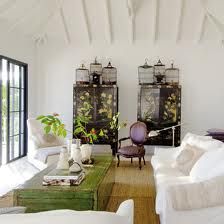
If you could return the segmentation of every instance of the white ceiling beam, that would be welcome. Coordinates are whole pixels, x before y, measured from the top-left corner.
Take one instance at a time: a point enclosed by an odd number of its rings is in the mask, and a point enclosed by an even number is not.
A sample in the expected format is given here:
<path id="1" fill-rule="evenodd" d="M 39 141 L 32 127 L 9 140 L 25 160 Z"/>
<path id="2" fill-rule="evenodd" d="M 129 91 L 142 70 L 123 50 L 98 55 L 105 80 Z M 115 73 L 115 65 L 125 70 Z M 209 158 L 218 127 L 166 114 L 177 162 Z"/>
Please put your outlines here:
<path id="1" fill-rule="evenodd" d="M 4 3 L 0 5 L 0 15 L 5 13 L 9 10 L 14 6 L 15 3 L 16 5 L 17 0 L 9 0 Z"/>
<path id="2" fill-rule="evenodd" d="M 206 4 L 208 0 L 201 0 L 201 5 L 203 9 L 205 17 L 205 21 L 207 18 L 211 23 L 211 25 L 212 23 L 219 34 L 220 36 L 220 40 L 223 45 L 224 41 L 224 24 L 217 19 L 207 8 L 207 5 Z"/>
<path id="3" fill-rule="evenodd" d="M 92 41 L 92 37 L 91 33 L 89 20 L 87 11 L 86 4 L 85 0 L 81 0 L 82 9 L 84 18 L 85 26 L 86 26 L 86 30 L 88 37 L 89 43 L 93 42 Z"/>
<path id="4" fill-rule="evenodd" d="M 153 19 L 152 34 L 152 41 L 155 43 L 157 41 L 158 37 L 158 26 L 159 10 L 160 0 L 153 0 L 153 16 L 154 14 Z"/>
<path id="5" fill-rule="evenodd" d="M 63 0 L 59 1 L 61 0 L 57 0 L 57 4 L 59 11 L 60 16 L 62 23 L 64 31 L 66 41 L 69 45 L 71 42 L 70 34 L 69 30 L 68 25 L 66 21 L 64 12 L 63 7 L 64 0 L 63 2 Z"/>
<path id="6" fill-rule="evenodd" d="M 112 36 L 112 32 L 111 17 L 110 4 L 110 0 L 104 0 L 105 2 L 105 6 L 106 18 L 105 22 L 106 20 L 106 32 L 107 38 L 109 43 L 111 44 L 113 40 Z"/>
<path id="7" fill-rule="evenodd" d="M 127 0 L 127 6 L 129 18 L 130 26 L 130 37 L 131 43 L 134 43 L 135 39 L 135 19 L 138 6 L 138 5 L 140 1 L 141 0 L 136 1 L 132 0 Z"/>
<path id="8" fill-rule="evenodd" d="M 177 21 L 176 36 L 176 42 L 179 42 L 181 38 L 182 29 L 183 21 L 184 12 L 185 6 L 185 0 L 180 0 L 180 5 L 178 17 Z"/>
<path id="9" fill-rule="evenodd" d="M 203 15 L 202 13 L 199 24 L 198 34 L 196 42 L 197 41 L 199 43 L 200 43 L 202 39 L 204 34 L 205 26 L 207 18 L 207 16 L 203 11 Z"/>
<path id="10" fill-rule="evenodd" d="M 24 15 L 19 17 L 19 19 L 18 17 L 15 23 L 11 26 L 9 28 L 6 32 L 7 33 L 9 33 L 16 29 L 17 27 L 31 16 L 33 15 L 33 11 L 42 4 L 39 4 L 42 2 L 39 0 L 35 0 L 28 8 L 24 9 L 22 15 Z"/>
<path id="11" fill-rule="evenodd" d="M 207 13 L 207 17 L 209 21 L 213 24 L 220 36 L 221 45 L 222 44 L 224 44 L 224 24 L 219 21 L 214 15 L 208 12 Z"/>

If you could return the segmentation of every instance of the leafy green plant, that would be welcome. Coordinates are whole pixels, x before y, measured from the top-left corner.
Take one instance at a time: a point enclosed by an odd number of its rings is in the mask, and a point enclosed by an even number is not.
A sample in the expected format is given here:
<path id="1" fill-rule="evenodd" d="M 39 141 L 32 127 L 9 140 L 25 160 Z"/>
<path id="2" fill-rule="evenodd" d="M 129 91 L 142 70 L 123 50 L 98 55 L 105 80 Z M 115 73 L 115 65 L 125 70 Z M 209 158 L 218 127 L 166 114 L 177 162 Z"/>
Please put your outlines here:
<path id="1" fill-rule="evenodd" d="M 84 138 L 86 142 L 92 144 L 100 138 L 107 138 L 108 129 L 110 129 L 113 133 L 121 128 L 126 126 L 126 123 L 124 122 L 119 123 L 118 120 L 120 113 L 118 113 L 114 115 L 109 123 L 109 125 L 97 130 L 94 127 L 90 130 L 88 130 L 88 124 L 91 122 L 92 116 L 90 115 L 93 108 L 89 102 L 83 102 L 83 107 L 79 109 L 79 112 L 74 121 L 75 127 L 75 129 L 73 134 L 78 138 Z M 55 135 L 63 137 L 66 137 L 68 132 L 72 133 L 72 132 L 66 129 L 66 127 L 59 118 L 59 115 L 55 113 L 56 114 L 50 115 L 42 115 L 36 118 L 41 121 L 41 123 L 45 125 L 44 129 L 47 134 L 51 132 L 52 131 Z"/>
<path id="2" fill-rule="evenodd" d="M 55 113 L 52 115 L 41 115 L 37 117 L 37 120 L 40 120 L 42 124 L 44 124 L 45 125 L 44 130 L 46 134 L 50 133 L 51 132 L 56 135 L 60 137 L 66 137 L 68 132 L 71 132 L 65 128 L 65 124 L 63 124 L 61 120 L 57 117 L 59 117 L 59 114 Z"/>

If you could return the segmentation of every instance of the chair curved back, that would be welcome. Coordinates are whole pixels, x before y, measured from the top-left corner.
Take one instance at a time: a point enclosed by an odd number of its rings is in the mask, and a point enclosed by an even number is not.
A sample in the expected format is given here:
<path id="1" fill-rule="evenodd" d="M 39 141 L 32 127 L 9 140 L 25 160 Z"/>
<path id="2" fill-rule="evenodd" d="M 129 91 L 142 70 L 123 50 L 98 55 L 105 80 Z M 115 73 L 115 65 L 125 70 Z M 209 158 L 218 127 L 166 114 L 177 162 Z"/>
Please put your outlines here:
<path id="1" fill-rule="evenodd" d="M 131 125 L 130 130 L 130 136 L 132 143 L 136 144 L 137 145 L 143 145 L 146 140 L 147 136 L 147 127 L 145 123 L 138 121 Z"/>

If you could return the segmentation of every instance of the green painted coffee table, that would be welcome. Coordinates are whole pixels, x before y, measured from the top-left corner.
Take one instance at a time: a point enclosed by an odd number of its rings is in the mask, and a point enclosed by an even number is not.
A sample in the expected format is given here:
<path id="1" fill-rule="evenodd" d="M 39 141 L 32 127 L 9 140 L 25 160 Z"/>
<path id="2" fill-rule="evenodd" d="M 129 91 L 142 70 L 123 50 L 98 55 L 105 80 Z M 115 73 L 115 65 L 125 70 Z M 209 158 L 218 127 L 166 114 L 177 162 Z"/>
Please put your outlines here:
<path id="1" fill-rule="evenodd" d="M 115 181 L 115 164 L 112 156 L 106 155 L 101 156 L 94 156 L 95 162 L 94 167 L 86 168 L 86 177 L 84 181 L 78 186 L 42 186 L 43 176 L 50 172 L 50 171 L 56 167 L 56 164 L 49 167 L 39 173 L 29 180 L 24 184 L 18 187 L 14 192 L 14 206 L 23 206 L 27 207 L 27 212 L 36 212 L 59 209 L 87 210 L 105 210 L 110 196 L 112 191 L 113 185 Z"/>

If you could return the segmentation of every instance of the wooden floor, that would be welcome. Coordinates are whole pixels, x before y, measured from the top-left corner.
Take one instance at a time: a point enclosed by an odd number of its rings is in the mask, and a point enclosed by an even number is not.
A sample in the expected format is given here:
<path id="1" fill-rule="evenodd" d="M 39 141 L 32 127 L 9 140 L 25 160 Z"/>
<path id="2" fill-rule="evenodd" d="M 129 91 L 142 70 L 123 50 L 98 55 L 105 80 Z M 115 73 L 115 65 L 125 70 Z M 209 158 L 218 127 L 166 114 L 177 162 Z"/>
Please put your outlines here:
<path id="1" fill-rule="evenodd" d="M 134 161 L 132 165 L 129 161 L 120 161 L 120 167 L 116 168 L 116 177 L 115 184 L 113 190 L 107 209 L 109 211 L 115 212 L 119 206 L 121 202 L 127 199 L 133 199 L 135 204 L 135 214 L 134 216 L 135 224 L 159 224 L 159 219 L 155 213 L 155 189 L 154 182 L 151 165 L 149 161 L 146 161 L 146 165 L 140 170 L 139 170 L 137 161 Z"/>

